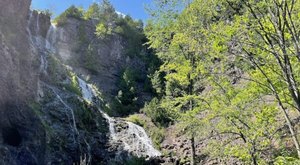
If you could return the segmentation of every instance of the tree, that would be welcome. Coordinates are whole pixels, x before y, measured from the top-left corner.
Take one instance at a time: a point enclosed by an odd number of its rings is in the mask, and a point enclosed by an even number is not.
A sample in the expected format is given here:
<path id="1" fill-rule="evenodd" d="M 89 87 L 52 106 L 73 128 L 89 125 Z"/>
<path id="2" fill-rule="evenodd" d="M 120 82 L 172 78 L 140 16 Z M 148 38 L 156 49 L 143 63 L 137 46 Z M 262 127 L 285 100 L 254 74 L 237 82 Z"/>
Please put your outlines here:
<path id="1" fill-rule="evenodd" d="M 99 7 L 98 3 L 92 3 L 94 4 L 90 5 L 86 12 L 84 14 L 84 18 L 87 19 L 99 19 L 100 15 L 100 5 Z"/>
<path id="2" fill-rule="evenodd" d="M 244 15 L 238 15 L 233 18 L 231 25 L 225 22 L 215 24 L 215 28 L 222 27 L 226 33 L 218 32 L 227 42 L 231 41 L 235 42 L 237 48 L 234 48 L 230 51 L 238 51 L 235 55 L 240 57 L 252 64 L 255 69 L 255 74 L 261 75 L 259 80 L 252 76 L 253 79 L 266 87 L 269 92 L 275 97 L 279 107 L 282 111 L 288 125 L 295 144 L 296 149 L 298 153 L 298 157 L 300 157 L 300 152 L 299 143 L 290 119 L 287 109 L 296 109 L 298 112 L 300 107 L 299 94 L 299 75 L 295 73 L 299 68 L 299 60 L 298 35 L 295 30 L 300 24 L 294 19 L 300 11 L 299 5 L 294 1 L 241 1 L 241 3 L 245 9 Z"/>
<path id="3" fill-rule="evenodd" d="M 285 119 L 293 139 L 299 158 L 300 153 L 298 140 L 291 122 L 291 118 L 288 110 L 299 110 L 299 69 L 299 35 L 296 29 L 300 26 L 297 20 L 300 10 L 300 5 L 294 1 L 278 1 L 226 0 L 212 1 L 196 0 L 189 2 L 173 0 L 158 2 L 158 7 L 152 13 L 155 19 L 150 21 L 146 28 L 146 34 L 151 48 L 155 49 L 157 56 L 164 62 L 159 71 L 166 73 L 165 80 L 165 92 L 161 104 L 173 105 L 181 114 L 185 115 L 198 109 L 192 119 L 205 110 L 209 110 L 207 117 L 212 116 L 211 121 L 219 120 L 228 125 L 228 131 L 233 132 L 244 142 L 246 150 L 228 146 L 230 149 L 246 153 L 246 161 L 250 157 L 253 164 L 258 164 L 261 160 L 261 149 L 268 149 L 272 144 L 265 145 L 263 140 L 271 137 L 278 138 L 270 133 L 256 134 L 263 127 L 269 128 L 269 122 L 273 123 L 277 129 L 284 123 L 272 120 L 278 116 L 277 109 L 281 112 L 281 117 Z M 179 99 L 193 97 L 187 106 L 183 106 Z M 204 100 L 212 106 L 202 108 L 196 103 Z M 203 87 L 210 92 L 220 97 L 212 97 L 203 93 Z M 250 103 L 256 103 L 257 107 L 248 108 Z M 265 101 L 267 96 L 271 96 L 271 103 Z M 244 121 L 254 121 L 256 125 L 248 124 Z M 247 85 L 242 88 L 238 87 L 241 82 Z M 217 129 L 218 135 L 225 132 Z M 246 94 L 240 89 L 245 89 Z M 271 127 L 271 132 L 276 128 Z M 238 93 L 244 93 L 243 97 Z M 233 152 L 230 156 L 236 156 Z M 243 157 L 243 154 L 238 157 Z"/>
<path id="4" fill-rule="evenodd" d="M 78 8 L 73 5 L 71 6 L 64 12 L 60 15 L 54 19 L 54 20 L 58 26 L 63 26 L 66 22 L 68 18 L 72 18 L 79 19 L 79 20 L 83 18 L 83 10 L 82 8 Z"/>

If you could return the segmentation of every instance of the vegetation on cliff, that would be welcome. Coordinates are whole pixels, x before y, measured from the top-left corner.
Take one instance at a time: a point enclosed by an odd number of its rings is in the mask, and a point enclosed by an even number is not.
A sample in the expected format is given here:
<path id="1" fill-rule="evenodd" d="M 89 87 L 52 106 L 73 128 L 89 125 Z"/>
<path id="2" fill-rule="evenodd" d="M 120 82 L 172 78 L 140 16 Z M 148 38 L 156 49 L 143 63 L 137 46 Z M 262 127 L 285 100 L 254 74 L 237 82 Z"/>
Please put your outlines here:
<path id="1" fill-rule="evenodd" d="M 220 157 L 226 160 L 236 158 L 248 164 L 266 164 L 271 163 L 286 164 L 290 157 L 296 158 L 300 157 L 297 123 L 293 123 L 293 119 L 299 118 L 299 85 L 300 81 L 299 72 L 299 34 L 298 29 L 300 25 L 299 19 L 300 7 L 299 3 L 295 1 L 284 1 L 220 0 L 216 1 L 212 0 L 205 1 L 201 0 L 185 1 L 170 0 L 170 1 L 156 1 L 157 6 L 150 11 L 153 17 L 146 26 L 146 34 L 149 40 L 150 48 L 154 49 L 157 55 L 163 62 L 160 68 L 152 77 L 153 86 L 157 92 L 157 96 L 147 106 L 146 112 L 154 122 L 160 125 L 177 124 L 180 134 L 184 134 L 190 139 L 193 149 L 195 141 L 209 140 L 204 153 L 212 157 Z M 197 160 L 194 150 L 190 161 L 195 164 Z"/>
<path id="2" fill-rule="evenodd" d="M 116 36 L 122 37 L 124 44 L 124 53 L 130 58 L 141 58 L 145 63 L 148 70 L 146 74 L 131 66 L 123 68 L 117 85 L 119 89 L 112 102 L 111 108 L 116 115 L 124 116 L 137 112 L 141 107 L 138 94 L 139 84 L 144 84 L 144 91 L 155 97 L 140 111 L 150 118 L 154 125 L 149 124 L 146 118 L 134 115 L 127 118 L 146 128 L 158 146 L 163 140 L 165 130 L 172 126 L 176 127 L 176 134 L 183 136 L 191 142 L 191 164 L 197 163 L 202 155 L 229 161 L 233 158 L 245 163 L 260 164 L 275 163 L 279 164 L 290 161 L 296 161 L 300 156 L 297 121 L 300 107 L 299 90 L 299 35 L 297 29 L 300 25 L 298 19 L 300 11 L 300 5 L 293 1 L 260 1 L 228 0 L 208 1 L 198 0 L 190 1 L 180 0 L 156 1 L 154 9 L 149 9 L 152 18 L 145 27 L 141 21 L 137 21 L 128 16 L 118 14 L 108 0 L 104 0 L 101 4 L 94 3 L 86 11 L 72 6 L 56 19 L 58 25 L 63 26 L 66 19 L 70 17 L 80 20 L 94 22 L 96 39 L 107 41 Z M 87 69 L 95 73 L 99 71 L 94 43 L 89 43 L 84 64 Z M 202 153 L 196 153 L 196 144 L 205 140 Z M 80 35 L 82 40 L 86 40 L 85 35 Z"/>

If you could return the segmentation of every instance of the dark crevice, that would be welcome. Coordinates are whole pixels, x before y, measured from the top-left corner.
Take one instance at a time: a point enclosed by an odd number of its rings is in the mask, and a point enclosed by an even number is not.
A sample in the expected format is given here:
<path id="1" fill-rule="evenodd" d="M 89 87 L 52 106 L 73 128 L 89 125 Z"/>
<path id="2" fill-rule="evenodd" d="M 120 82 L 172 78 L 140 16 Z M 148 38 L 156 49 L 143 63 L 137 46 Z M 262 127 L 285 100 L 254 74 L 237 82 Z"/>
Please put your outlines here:
<path id="1" fill-rule="evenodd" d="M 8 127 L 7 128 L 3 128 L 2 131 L 2 135 L 4 144 L 5 144 L 16 147 L 20 146 L 20 145 L 22 142 L 22 138 L 19 132 L 16 128 Z"/>

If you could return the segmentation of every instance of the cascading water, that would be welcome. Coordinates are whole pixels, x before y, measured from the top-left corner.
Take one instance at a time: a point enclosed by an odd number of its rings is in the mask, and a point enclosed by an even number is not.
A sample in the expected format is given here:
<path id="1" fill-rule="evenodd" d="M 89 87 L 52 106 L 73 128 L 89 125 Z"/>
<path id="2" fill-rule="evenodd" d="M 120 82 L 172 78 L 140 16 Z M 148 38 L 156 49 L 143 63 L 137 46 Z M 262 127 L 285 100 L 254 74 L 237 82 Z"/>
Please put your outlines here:
<path id="1" fill-rule="evenodd" d="M 30 28 L 29 28 L 31 24 L 32 20 L 33 13 L 31 10 L 29 13 L 29 17 L 28 21 L 27 30 L 29 37 L 31 47 L 33 47 L 33 43 L 34 45 L 33 41 L 32 37 L 33 39 L 32 34 Z"/>
<path id="2" fill-rule="evenodd" d="M 59 102 L 63 104 L 66 109 L 65 108 L 65 112 L 69 119 L 67 120 L 69 120 L 70 128 L 72 128 L 73 132 L 72 135 L 74 143 L 79 141 L 78 140 L 77 138 L 79 134 L 79 133 L 78 129 L 77 129 L 75 117 L 73 110 L 68 104 L 64 102 L 60 95 L 57 93 L 55 88 L 45 83 L 43 83 L 43 85 L 50 89 L 55 95 Z M 71 114 L 71 119 L 69 115 L 69 114 Z M 74 136 L 76 135 L 77 137 Z"/>
<path id="3" fill-rule="evenodd" d="M 57 40 L 57 33 L 58 33 L 57 29 L 55 25 L 51 23 L 51 24 L 47 32 L 44 48 L 47 52 L 46 54 L 42 54 L 41 57 L 41 70 L 45 73 L 47 74 L 48 61 L 47 60 L 47 55 L 55 54 L 56 52 L 56 47 L 55 47 Z M 79 132 L 76 125 L 76 121 L 73 109 L 66 103 L 63 100 L 60 96 L 51 86 L 47 85 L 45 86 L 47 86 L 51 89 L 56 96 L 59 101 L 68 109 L 71 115 L 72 119 L 72 125 L 74 132 L 73 134 L 74 142 L 78 142 L 78 139 L 75 138 L 74 133 L 78 136 L 79 136 Z M 87 147 L 88 152 L 87 155 L 87 159 L 88 165 L 91 160 L 92 156 L 91 155 L 91 147 L 89 143 L 87 141 L 84 136 L 82 136 L 83 140 Z"/>
<path id="4" fill-rule="evenodd" d="M 104 112 L 100 108 L 99 111 L 107 121 L 109 125 L 110 136 L 111 138 L 111 142 L 114 143 L 122 142 L 124 146 L 124 150 L 137 156 L 149 157 L 153 157 L 161 155 L 161 153 L 153 147 L 151 139 L 147 135 L 143 128 L 135 124 L 120 119 L 116 119 L 109 116 Z M 47 60 L 47 56 L 49 55 L 58 53 L 56 47 L 57 40 L 57 36 L 60 31 L 52 23 L 47 32 L 46 38 L 42 38 L 39 34 L 40 28 L 39 26 L 40 20 L 35 20 L 38 22 L 34 23 L 33 12 L 30 12 L 28 23 L 28 32 L 30 41 L 35 51 L 39 54 L 41 58 L 40 73 L 47 73 L 47 66 L 48 68 Z M 75 135 L 80 135 L 76 126 L 76 121 L 73 109 L 63 100 L 54 87 L 44 83 L 44 85 L 51 89 L 56 96 L 57 100 L 63 104 L 65 108 L 67 114 L 70 119 L 70 126 L 74 132 L 73 134 L 74 142 L 76 141 Z M 93 104 L 93 100 L 97 94 L 93 88 L 92 85 L 88 84 L 82 79 L 78 78 L 78 82 L 81 89 L 83 98 L 88 102 Z M 121 131 L 117 131 L 116 128 L 118 123 L 124 123 L 128 127 Z M 89 161 L 91 157 L 91 148 L 85 139 L 83 139 L 87 146 L 89 153 Z M 36 31 L 34 34 L 29 28 L 33 26 Z M 36 19 L 40 19 L 37 15 Z"/>
<path id="5" fill-rule="evenodd" d="M 55 53 L 55 42 L 57 38 L 57 29 L 55 25 L 51 23 L 51 25 L 49 29 L 48 30 L 46 37 L 46 50 L 47 48 L 50 52 Z"/>
<path id="6" fill-rule="evenodd" d="M 79 85 L 82 90 L 82 95 L 85 100 L 91 103 L 93 100 L 92 100 L 94 95 L 95 95 L 94 91 L 92 90 L 92 86 L 89 84 L 88 84 L 83 80 L 79 78 L 78 79 Z"/>
<path id="7" fill-rule="evenodd" d="M 130 143 L 131 145 L 126 146 L 128 147 L 127 150 L 132 151 L 138 151 L 140 150 L 145 152 L 146 154 L 147 155 L 151 157 L 154 156 L 160 156 L 161 154 L 160 152 L 153 147 L 152 141 L 148 136 L 144 129 L 142 127 L 130 122 L 125 122 L 128 124 L 128 128 L 126 131 L 126 135 L 131 138 L 126 138 Z M 138 157 L 139 156 L 144 156 L 139 153 L 136 153 Z M 129 143 L 125 141 L 127 144 Z"/>
<path id="8" fill-rule="evenodd" d="M 47 52 L 53 52 L 53 47 L 52 47 L 48 45 L 52 45 L 51 43 L 55 42 L 55 26 L 51 25 L 47 33 L 47 35 L 46 39 L 41 39 L 43 38 L 39 35 L 40 29 L 40 22 L 39 17 L 40 19 L 40 13 L 37 13 L 36 19 L 36 24 L 32 25 L 33 23 L 33 11 L 30 11 L 27 30 L 29 35 L 30 43 L 31 41 L 31 46 L 38 49 L 38 53 L 40 56 L 41 61 L 40 68 L 40 73 L 46 73 L 47 71 Z M 56 96 L 56 97 L 64 106 L 69 112 L 66 111 L 66 114 L 69 116 L 68 114 L 72 115 L 70 121 L 73 123 L 70 125 L 73 129 L 75 134 L 79 134 L 76 126 L 76 122 L 74 113 L 72 108 L 66 104 L 60 96 L 54 89 L 54 88 L 49 85 L 45 84 L 47 87 L 51 89 Z M 33 37 L 32 33 L 30 29 L 30 26 L 35 26 L 36 32 L 34 36 Z M 77 141 L 74 136 L 74 142 Z"/>
<path id="9" fill-rule="evenodd" d="M 114 142 L 121 141 L 124 145 L 124 149 L 129 152 L 133 152 L 136 156 L 153 157 L 160 156 L 161 154 L 159 151 L 154 148 L 151 140 L 148 136 L 143 128 L 133 123 L 129 122 L 125 122 L 128 126 L 128 128 L 123 131 L 119 132 L 116 132 L 115 127 L 116 121 L 117 123 L 116 119 L 110 117 L 100 109 L 99 108 L 99 112 L 104 116 L 102 117 L 106 118 L 109 124 L 109 128 L 111 139 Z M 83 98 L 87 101 L 91 103 L 92 103 L 94 97 L 96 97 L 96 93 L 90 84 L 88 84 L 83 80 L 78 77 L 79 86 L 80 86 L 82 93 Z"/>
<path id="10" fill-rule="evenodd" d="M 40 58 L 40 73 L 46 73 L 47 67 L 47 61 L 46 56 L 47 58 L 47 53 L 49 50 L 50 49 L 45 48 L 48 42 L 46 41 L 49 40 L 48 36 L 50 37 L 50 35 L 48 35 L 49 32 L 49 29 L 47 35 L 46 39 L 41 36 L 40 33 L 40 15 L 41 13 L 36 12 L 36 16 L 33 15 L 35 15 L 33 11 L 30 11 L 29 14 L 28 25 L 27 30 L 29 38 L 31 44 L 30 44 L 32 49 L 35 53 L 33 54 L 39 54 Z"/>
<path id="11" fill-rule="evenodd" d="M 39 34 L 40 30 L 40 23 L 39 25 L 40 21 L 39 18 L 40 20 L 40 15 L 38 12 L 37 16 L 37 20 L 36 23 L 37 21 L 36 26 L 36 30 L 37 36 Z"/>

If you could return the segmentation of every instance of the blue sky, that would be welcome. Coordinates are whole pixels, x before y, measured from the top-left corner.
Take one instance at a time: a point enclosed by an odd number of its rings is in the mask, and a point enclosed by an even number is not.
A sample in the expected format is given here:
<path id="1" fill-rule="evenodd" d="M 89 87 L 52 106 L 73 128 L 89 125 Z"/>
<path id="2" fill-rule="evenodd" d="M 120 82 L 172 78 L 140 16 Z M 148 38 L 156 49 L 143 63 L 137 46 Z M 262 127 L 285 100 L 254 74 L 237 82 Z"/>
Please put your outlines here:
<path id="1" fill-rule="evenodd" d="M 80 6 L 86 9 L 91 3 L 96 2 L 94 1 L 99 2 L 99 0 L 32 0 L 32 5 L 31 3 L 33 9 L 41 9 L 39 10 L 49 9 L 55 13 L 55 15 L 62 13 L 65 9 L 72 5 L 79 6 Z M 135 19 L 147 20 L 148 16 L 147 13 L 144 8 L 145 6 L 146 5 L 151 3 L 151 0 L 110 0 L 111 4 L 112 3 L 116 10 L 125 14 L 128 14 Z"/>

